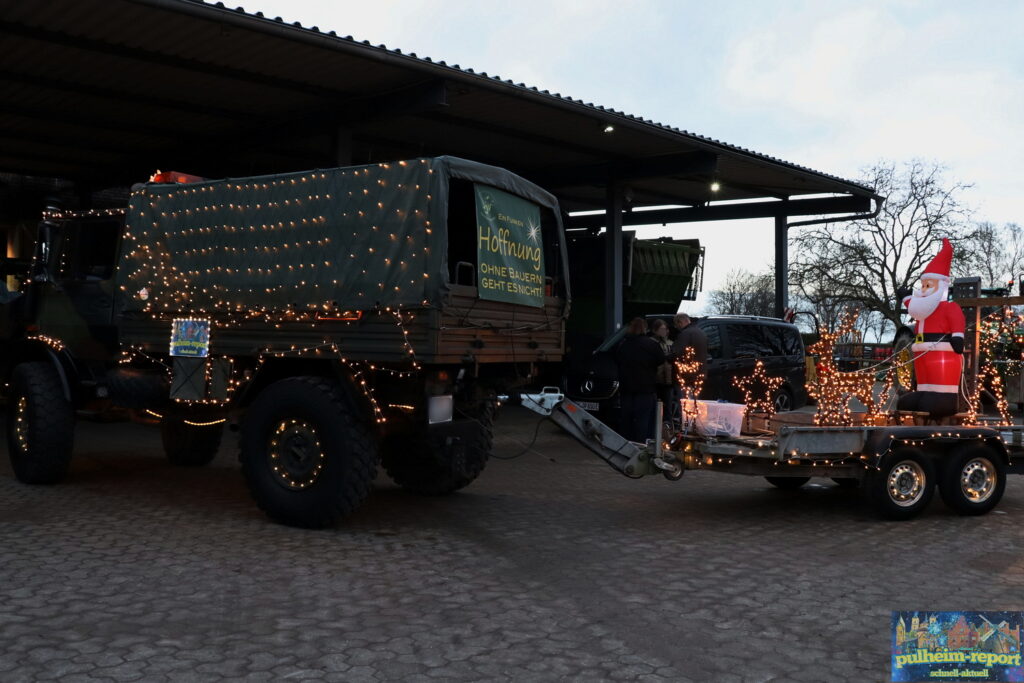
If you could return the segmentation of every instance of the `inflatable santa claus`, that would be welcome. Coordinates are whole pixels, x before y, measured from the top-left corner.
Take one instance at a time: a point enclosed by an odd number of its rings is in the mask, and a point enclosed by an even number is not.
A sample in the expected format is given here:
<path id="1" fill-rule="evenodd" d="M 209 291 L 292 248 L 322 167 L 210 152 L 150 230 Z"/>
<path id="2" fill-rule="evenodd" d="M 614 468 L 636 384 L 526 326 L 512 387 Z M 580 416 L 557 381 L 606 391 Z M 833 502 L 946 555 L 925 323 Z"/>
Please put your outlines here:
<path id="1" fill-rule="evenodd" d="M 916 377 L 916 390 L 901 397 L 898 402 L 898 409 L 929 412 L 933 417 L 944 417 L 957 413 L 962 367 L 962 355 L 964 347 L 965 318 L 959 305 L 948 300 L 949 276 L 953 250 L 949 241 L 943 237 L 941 249 L 920 277 L 920 287 L 902 301 L 914 321 L 915 341 L 911 347 Z"/>

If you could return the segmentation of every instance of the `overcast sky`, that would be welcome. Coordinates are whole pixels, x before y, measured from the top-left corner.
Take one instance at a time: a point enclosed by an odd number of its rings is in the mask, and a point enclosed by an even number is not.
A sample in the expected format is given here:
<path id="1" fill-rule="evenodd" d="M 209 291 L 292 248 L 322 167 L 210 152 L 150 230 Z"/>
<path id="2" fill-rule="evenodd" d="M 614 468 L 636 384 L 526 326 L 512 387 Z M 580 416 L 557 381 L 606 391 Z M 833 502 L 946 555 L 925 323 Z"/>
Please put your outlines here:
<path id="1" fill-rule="evenodd" d="M 685 2 L 677 0 L 511 0 L 377 0 L 370 2 L 327 0 L 244 0 L 245 9 L 347 35 L 580 98 L 840 176 L 856 179 L 864 166 L 881 159 L 904 160 L 918 157 L 946 164 L 949 178 L 975 184 L 966 197 L 978 220 L 1024 222 L 1020 207 L 1024 170 L 1024 1 L 926 1 L 897 2 L 784 1 Z M 769 220 L 641 229 L 641 236 L 698 237 L 707 248 L 704 290 L 714 289 L 731 268 L 766 269 L 772 258 L 772 226 Z M 699 312 L 704 296 L 691 308 Z"/>

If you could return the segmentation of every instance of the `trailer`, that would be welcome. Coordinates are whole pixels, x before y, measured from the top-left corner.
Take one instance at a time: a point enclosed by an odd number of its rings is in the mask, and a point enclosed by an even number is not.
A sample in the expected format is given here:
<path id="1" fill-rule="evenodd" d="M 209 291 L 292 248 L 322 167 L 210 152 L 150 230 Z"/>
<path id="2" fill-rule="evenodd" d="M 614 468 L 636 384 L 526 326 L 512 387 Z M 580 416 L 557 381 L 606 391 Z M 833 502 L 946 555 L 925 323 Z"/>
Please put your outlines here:
<path id="1" fill-rule="evenodd" d="M 705 437 L 679 432 L 666 441 L 659 433 L 642 445 L 626 439 L 555 389 L 547 386 L 541 393 L 523 395 L 522 405 L 552 421 L 620 473 L 634 479 L 656 474 L 679 481 L 687 470 L 703 470 L 762 477 L 783 489 L 798 488 L 814 477 L 831 478 L 842 486 L 863 488 L 876 511 L 884 518 L 903 520 L 918 516 L 930 503 L 936 489 L 947 506 L 962 515 L 981 515 L 993 510 L 1003 496 L 1007 474 L 1024 472 L 1023 426 L 969 426 L 899 425 L 836 427 L 812 426 L 781 426 L 777 431 L 736 437 Z"/>

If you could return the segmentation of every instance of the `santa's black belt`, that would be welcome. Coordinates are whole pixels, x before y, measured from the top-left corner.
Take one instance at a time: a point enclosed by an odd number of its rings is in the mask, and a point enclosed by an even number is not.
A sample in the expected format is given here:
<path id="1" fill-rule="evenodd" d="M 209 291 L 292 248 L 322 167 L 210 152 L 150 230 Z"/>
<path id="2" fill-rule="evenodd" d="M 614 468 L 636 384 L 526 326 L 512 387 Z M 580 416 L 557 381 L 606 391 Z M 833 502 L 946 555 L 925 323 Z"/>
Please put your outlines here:
<path id="1" fill-rule="evenodd" d="M 918 333 L 915 339 L 915 343 L 928 342 L 935 342 L 948 340 L 948 333 Z"/>

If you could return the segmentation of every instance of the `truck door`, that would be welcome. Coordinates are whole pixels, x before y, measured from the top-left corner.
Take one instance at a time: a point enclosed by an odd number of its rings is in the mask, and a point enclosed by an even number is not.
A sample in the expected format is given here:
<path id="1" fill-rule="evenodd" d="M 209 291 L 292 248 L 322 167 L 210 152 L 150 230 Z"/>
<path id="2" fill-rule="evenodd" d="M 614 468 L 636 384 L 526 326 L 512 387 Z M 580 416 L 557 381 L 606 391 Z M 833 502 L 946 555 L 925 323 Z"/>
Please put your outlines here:
<path id="1" fill-rule="evenodd" d="M 71 220 L 64 223 L 51 276 L 53 281 L 45 284 L 40 294 L 37 322 L 40 332 L 65 344 L 74 357 L 89 360 L 107 360 L 117 352 L 117 336 L 113 321 L 113 276 L 118 245 L 123 223 L 119 217 L 98 217 Z"/>

